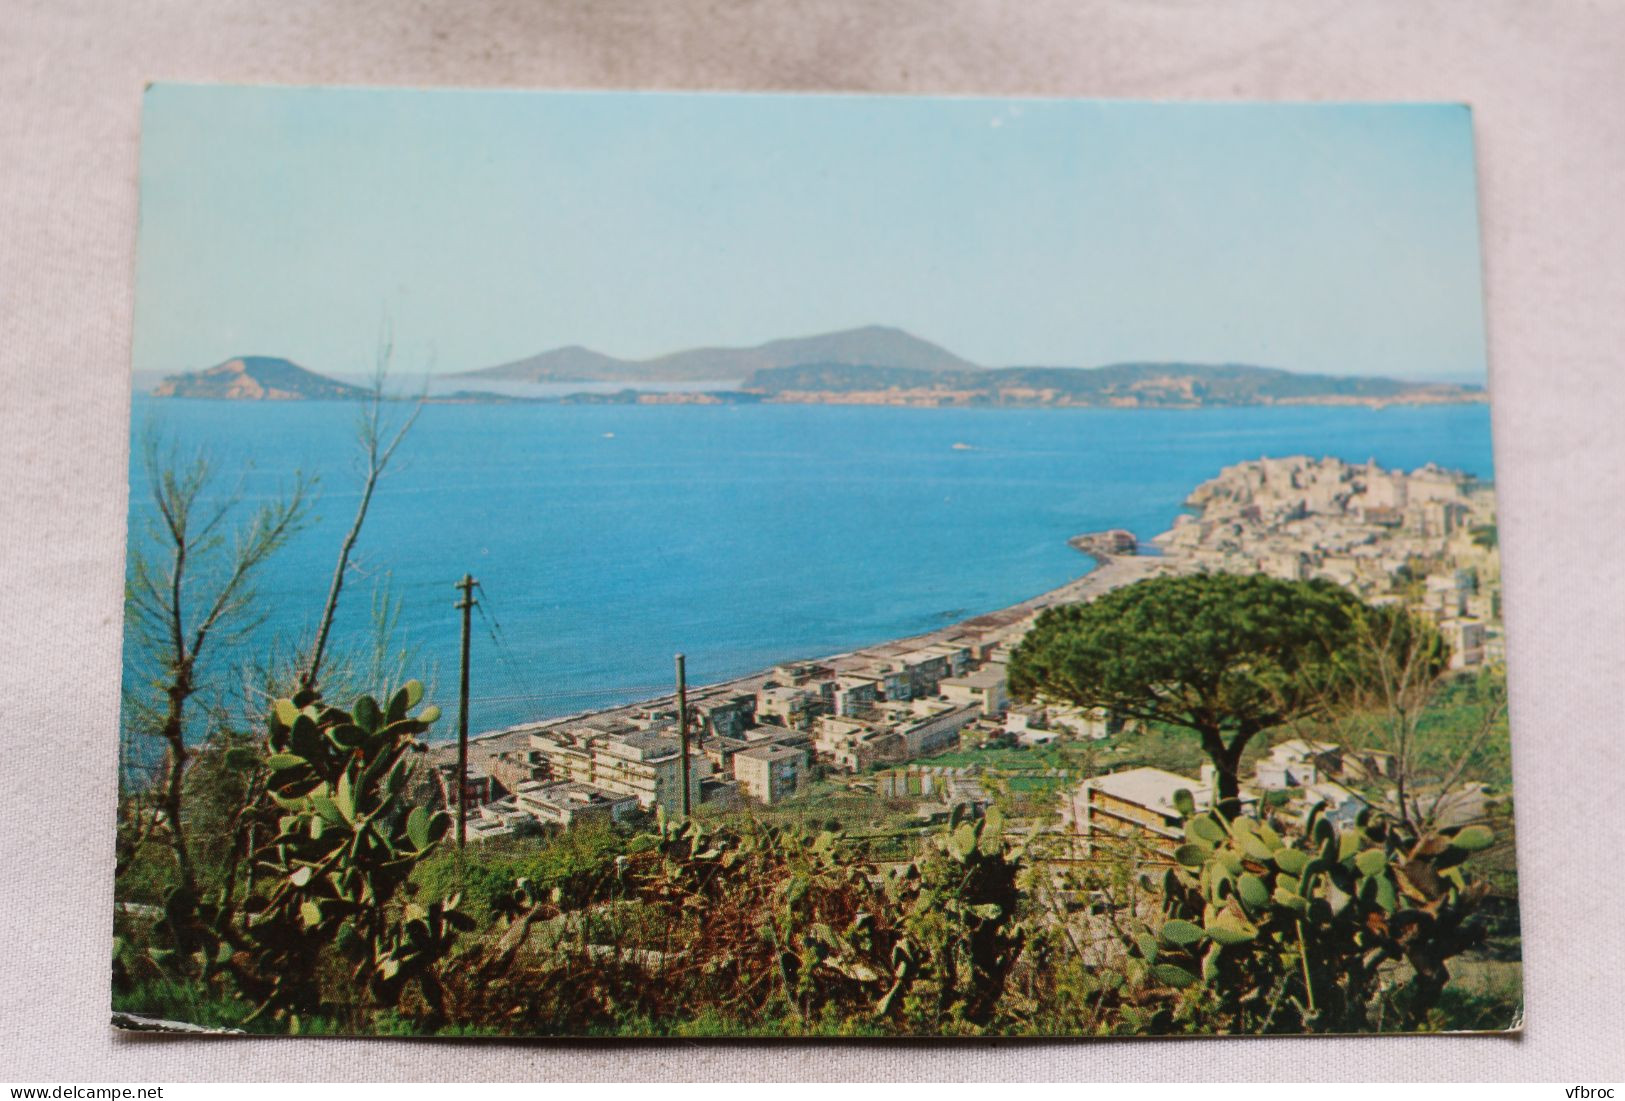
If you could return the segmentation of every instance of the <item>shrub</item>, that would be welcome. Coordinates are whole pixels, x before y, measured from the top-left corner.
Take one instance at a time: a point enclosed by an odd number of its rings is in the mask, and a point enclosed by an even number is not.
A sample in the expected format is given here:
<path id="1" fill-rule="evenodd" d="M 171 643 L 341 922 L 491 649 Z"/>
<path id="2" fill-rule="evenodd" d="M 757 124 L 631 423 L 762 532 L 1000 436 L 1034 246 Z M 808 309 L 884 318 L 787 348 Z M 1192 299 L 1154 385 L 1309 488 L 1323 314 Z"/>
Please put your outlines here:
<path id="1" fill-rule="evenodd" d="M 1186 841 L 1163 880 L 1164 903 L 1159 924 L 1139 928 L 1128 938 L 1130 986 L 1169 991 L 1162 1004 L 1189 1013 L 1199 1012 L 1208 1030 L 1254 1032 L 1345 1032 L 1370 1030 L 1369 1012 L 1378 994 L 1386 994 L 1409 1028 L 1423 1025 L 1449 980 L 1448 961 L 1483 938 L 1477 910 L 1487 890 L 1484 881 L 1466 876 L 1463 865 L 1470 855 L 1493 844 L 1493 834 L 1481 825 L 1418 836 L 1414 828 L 1366 811 L 1351 828 L 1339 829 L 1313 812 L 1303 837 L 1286 840 L 1267 822 L 1244 816 L 1226 817 L 1215 810 L 1196 816 L 1184 791 Z M 1409 977 L 1400 978 L 1393 961 L 1409 964 Z"/>
<path id="2" fill-rule="evenodd" d="M 479 1026 L 542 1034 L 684 1030 L 701 1018 L 728 1023 L 722 1031 L 756 1035 L 979 1031 L 995 1018 L 1007 975 L 1026 941 L 1017 913 L 1020 855 L 1007 852 L 997 811 L 984 821 L 955 821 L 928 856 L 884 875 L 850 858 L 851 847 L 838 830 L 809 831 L 749 822 L 738 829 L 711 829 L 696 821 L 632 839 L 591 889 L 578 895 L 530 881 L 514 885 L 518 913 L 507 930 L 492 934 L 463 960 L 452 994 L 458 1017 Z"/>
<path id="3" fill-rule="evenodd" d="M 433 850 L 449 829 L 450 817 L 406 802 L 408 755 L 423 748 L 416 740 L 438 717 L 438 707 L 411 714 L 421 699 L 421 686 L 414 680 L 383 705 L 364 695 L 349 712 L 325 704 L 313 692 L 275 701 L 269 725 L 269 795 L 284 811 L 278 835 L 257 855 L 271 885 L 267 899 L 250 914 L 246 931 L 253 948 L 235 958 L 242 992 L 258 1003 L 254 1014 L 311 1014 L 324 1006 L 324 987 L 344 1002 L 352 985 L 359 985 L 378 1007 L 398 1005 L 405 985 L 415 980 L 432 1013 L 439 1009 L 439 984 L 433 968 L 451 947 L 457 930 L 472 926 L 452 895 L 429 903 L 396 905 L 396 895 L 417 863 Z M 347 979 L 328 974 L 342 964 L 348 968 Z"/>

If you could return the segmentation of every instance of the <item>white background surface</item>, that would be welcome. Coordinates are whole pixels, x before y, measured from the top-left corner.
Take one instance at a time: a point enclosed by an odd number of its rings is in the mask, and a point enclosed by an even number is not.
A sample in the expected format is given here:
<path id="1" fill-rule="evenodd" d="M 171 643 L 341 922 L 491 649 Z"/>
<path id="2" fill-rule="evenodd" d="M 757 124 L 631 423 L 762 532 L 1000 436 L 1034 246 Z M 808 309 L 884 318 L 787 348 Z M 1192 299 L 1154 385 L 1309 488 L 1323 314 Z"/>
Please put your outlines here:
<path id="1" fill-rule="evenodd" d="M 0 1079 L 50 1082 L 267 1079 L 986 1078 L 1530 1079 L 1575 1082 L 1625 1078 L 1625 871 L 1621 543 L 1625 477 L 1625 5 L 1577 2 L 1287 2 L 973 3 L 494 2 L 490 0 L 63 3 L 0 1 L 0 739 Z M 1481 178 L 1522 873 L 1528 1015 L 1524 1037 L 767 1046 L 162 1039 L 117 1036 L 106 1025 L 131 305 L 140 88 L 147 79 L 285 83 L 850 91 L 1228 99 L 1466 100 L 1475 108 Z"/>

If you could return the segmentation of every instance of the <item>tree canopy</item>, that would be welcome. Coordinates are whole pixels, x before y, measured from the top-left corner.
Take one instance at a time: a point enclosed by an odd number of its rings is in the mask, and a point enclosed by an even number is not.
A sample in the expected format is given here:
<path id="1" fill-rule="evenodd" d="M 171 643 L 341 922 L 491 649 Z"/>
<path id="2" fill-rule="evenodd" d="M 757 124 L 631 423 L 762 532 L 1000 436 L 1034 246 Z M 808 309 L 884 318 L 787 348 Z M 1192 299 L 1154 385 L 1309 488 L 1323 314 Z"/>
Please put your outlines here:
<path id="1" fill-rule="evenodd" d="M 1285 581 L 1262 575 L 1203 574 L 1149 579 L 1109 593 L 1092 602 L 1048 609 L 1014 651 L 1009 667 L 1010 689 L 1019 699 L 1042 697 L 1108 710 L 1120 716 L 1196 731 L 1217 771 L 1220 800 L 1234 801 L 1238 793 L 1237 771 L 1242 750 L 1257 732 L 1324 710 L 1332 696 L 1327 690 L 1346 664 L 1342 655 L 1358 640 L 1365 606 L 1350 592 L 1325 581 Z"/>

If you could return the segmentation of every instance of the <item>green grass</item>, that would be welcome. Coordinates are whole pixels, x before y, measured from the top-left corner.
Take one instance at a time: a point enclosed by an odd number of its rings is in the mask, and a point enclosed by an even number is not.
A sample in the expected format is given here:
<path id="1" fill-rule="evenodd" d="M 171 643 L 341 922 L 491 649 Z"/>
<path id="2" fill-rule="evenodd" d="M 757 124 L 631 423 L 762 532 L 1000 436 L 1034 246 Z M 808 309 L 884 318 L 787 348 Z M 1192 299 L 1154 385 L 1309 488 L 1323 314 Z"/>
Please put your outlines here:
<path id="1" fill-rule="evenodd" d="M 1438 1004 L 1429 1010 L 1419 1030 L 1429 1032 L 1466 1031 L 1500 1032 L 1521 1023 L 1523 1012 L 1522 968 L 1521 963 L 1474 959 L 1455 959 L 1448 964 L 1452 978 L 1440 996 Z"/>
<path id="2" fill-rule="evenodd" d="M 1437 1012 L 1444 1027 L 1454 1030 L 1503 1030 L 1521 1020 L 1523 1011 L 1522 963 L 1484 960 L 1451 963 L 1452 980 L 1443 993 Z"/>
<path id="3" fill-rule="evenodd" d="M 279 1024 L 263 1021 L 258 1029 L 242 1023 L 252 1010 L 248 1004 L 229 994 L 189 981 L 166 978 L 154 978 L 139 982 L 126 991 L 114 991 L 111 1008 L 116 1012 L 193 1024 L 208 1028 L 249 1030 L 270 1033 L 287 1031 Z"/>
<path id="4" fill-rule="evenodd" d="M 615 856 L 624 852 L 628 837 L 610 828 L 583 827 L 545 838 L 495 838 L 468 847 L 462 854 L 462 875 L 458 873 L 459 856 L 455 849 L 444 848 L 422 861 L 412 872 L 411 882 L 426 901 L 446 897 L 461 889 L 463 909 L 482 927 L 490 924 L 500 909 L 499 897 L 511 891 L 519 878 L 526 878 L 542 893 L 558 888 L 568 896 L 580 894 L 610 870 Z"/>
<path id="5" fill-rule="evenodd" d="M 1061 768 L 1071 771 L 1083 768 L 1098 743 L 1066 740 L 1033 747 L 1015 746 L 986 749 L 962 749 L 919 760 L 912 763 L 934 767 L 958 767 L 977 766 L 990 771 L 1023 771 Z"/>
<path id="6" fill-rule="evenodd" d="M 725 813 L 718 820 L 723 822 L 751 820 L 777 825 L 811 829 L 837 828 L 851 832 L 885 832 L 908 829 L 916 823 L 917 801 L 851 789 L 837 781 L 821 780 L 807 786 L 791 800 L 772 806 L 753 806 L 741 811 Z"/>
<path id="7" fill-rule="evenodd" d="M 860 1019 L 841 1019 L 836 1016 L 803 1021 L 787 1008 L 778 1015 L 753 1022 L 743 1021 L 706 1006 L 688 1018 L 658 1021 L 645 1017 L 627 1017 L 608 1028 L 585 1034 L 630 1038 L 782 1039 L 805 1038 L 858 1038 L 896 1036 L 896 1029 Z"/>
<path id="8" fill-rule="evenodd" d="M 174 854 L 166 839 L 151 839 L 139 848 L 126 870 L 115 882 L 115 896 L 118 901 L 146 905 L 160 905 L 178 878 Z"/>

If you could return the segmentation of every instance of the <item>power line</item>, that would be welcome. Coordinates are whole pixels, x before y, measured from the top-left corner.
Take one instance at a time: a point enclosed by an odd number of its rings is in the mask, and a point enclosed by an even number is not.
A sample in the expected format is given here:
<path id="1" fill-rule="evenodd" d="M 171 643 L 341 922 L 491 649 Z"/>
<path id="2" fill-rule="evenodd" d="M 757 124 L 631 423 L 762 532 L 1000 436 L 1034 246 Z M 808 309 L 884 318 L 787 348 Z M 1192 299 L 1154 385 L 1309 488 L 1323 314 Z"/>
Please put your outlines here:
<path id="1" fill-rule="evenodd" d="M 524 671 L 508 643 L 505 634 L 493 608 L 487 608 L 491 601 L 488 591 L 476 582 L 484 599 L 480 606 L 480 613 L 497 654 L 497 662 L 510 686 L 519 697 L 532 705 L 532 717 L 539 719 L 545 716 L 547 709 L 540 698 L 530 687 Z"/>

